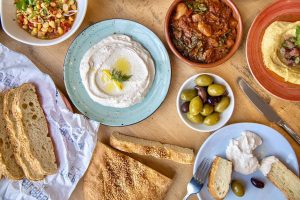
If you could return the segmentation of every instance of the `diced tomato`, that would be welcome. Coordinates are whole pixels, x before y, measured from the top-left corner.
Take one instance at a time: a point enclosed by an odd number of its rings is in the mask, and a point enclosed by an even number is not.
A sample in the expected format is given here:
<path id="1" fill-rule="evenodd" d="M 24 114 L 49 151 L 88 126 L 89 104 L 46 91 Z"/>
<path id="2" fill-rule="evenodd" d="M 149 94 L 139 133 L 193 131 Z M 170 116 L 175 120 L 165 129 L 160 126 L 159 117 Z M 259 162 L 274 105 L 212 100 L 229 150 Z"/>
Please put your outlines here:
<path id="1" fill-rule="evenodd" d="M 63 28 L 64 32 L 68 32 L 71 28 L 71 24 L 70 24 L 66 22 L 61 22 L 61 27 Z"/>
<path id="2" fill-rule="evenodd" d="M 23 24 L 24 20 L 24 16 L 22 15 L 21 14 L 18 18 L 19 23 Z"/>

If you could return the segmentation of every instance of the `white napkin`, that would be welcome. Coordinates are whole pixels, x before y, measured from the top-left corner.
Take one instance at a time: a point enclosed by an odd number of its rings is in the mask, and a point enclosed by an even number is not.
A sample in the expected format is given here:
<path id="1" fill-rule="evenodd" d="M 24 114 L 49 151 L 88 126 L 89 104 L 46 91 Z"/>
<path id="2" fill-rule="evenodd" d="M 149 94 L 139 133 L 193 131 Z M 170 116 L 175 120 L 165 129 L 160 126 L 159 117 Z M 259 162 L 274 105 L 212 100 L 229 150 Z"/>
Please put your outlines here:
<path id="1" fill-rule="evenodd" d="M 35 84 L 37 88 L 41 103 L 47 119 L 51 136 L 54 144 L 58 166 L 58 171 L 55 175 L 47 176 L 43 181 L 30 181 L 26 179 L 18 181 L 12 181 L 5 179 L 0 179 L 0 199 L 9 200 L 62 200 L 68 199 L 75 188 L 79 180 L 84 174 L 90 162 L 97 140 L 97 135 L 99 123 L 88 119 L 82 115 L 72 113 L 68 110 L 49 75 L 43 73 L 25 56 L 10 50 L 6 47 L 0 44 L 0 91 L 4 91 L 10 88 L 19 86 L 23 83 L 30 82 Z"/>

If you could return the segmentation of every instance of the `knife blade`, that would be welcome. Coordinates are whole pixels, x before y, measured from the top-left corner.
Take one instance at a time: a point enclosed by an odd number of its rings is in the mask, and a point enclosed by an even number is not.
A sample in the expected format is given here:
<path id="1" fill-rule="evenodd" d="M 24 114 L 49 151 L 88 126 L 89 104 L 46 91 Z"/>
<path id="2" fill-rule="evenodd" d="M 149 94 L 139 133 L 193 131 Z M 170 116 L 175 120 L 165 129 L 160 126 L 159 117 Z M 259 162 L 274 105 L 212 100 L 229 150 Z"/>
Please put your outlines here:
<path id="1" fill-rule="evenodd" d="M 242 77 L 238 78 L 238 83 L 240 87 L 250 100 L 257 108 L 261 113 L 263 113 L 266 118 L 270 121 L 274 123 L 275 123 L 281 127 L 299 144 L 300 144 L 300 136 L 288 126 L 286 122 L 283 121 L 277 113 L 273 110 L 271 106 L 262 99 L 246 82 Z"/>

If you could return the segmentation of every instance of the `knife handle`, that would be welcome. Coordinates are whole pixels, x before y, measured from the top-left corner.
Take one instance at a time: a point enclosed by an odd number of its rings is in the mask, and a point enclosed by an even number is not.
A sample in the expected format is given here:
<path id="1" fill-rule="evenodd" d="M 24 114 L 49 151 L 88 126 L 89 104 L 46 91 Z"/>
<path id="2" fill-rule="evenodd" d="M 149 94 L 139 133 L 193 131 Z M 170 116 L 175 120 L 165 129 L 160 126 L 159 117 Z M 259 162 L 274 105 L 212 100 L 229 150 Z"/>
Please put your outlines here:
<path id="1" fill-rule="evenodd" d="M 294 131 L 282 120 L 277 124 L 280 126 L 295 140 L 299 145 L 300 143 L 300 136 Z"/>

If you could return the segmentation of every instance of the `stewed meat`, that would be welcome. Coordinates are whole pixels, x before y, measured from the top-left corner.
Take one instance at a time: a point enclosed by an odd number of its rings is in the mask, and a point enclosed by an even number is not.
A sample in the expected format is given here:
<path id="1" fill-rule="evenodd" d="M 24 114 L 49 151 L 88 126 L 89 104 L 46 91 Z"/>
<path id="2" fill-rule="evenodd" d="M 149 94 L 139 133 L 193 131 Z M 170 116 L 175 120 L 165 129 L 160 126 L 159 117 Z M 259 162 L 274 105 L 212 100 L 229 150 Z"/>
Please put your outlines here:
<path id="1" fill-rule="evenodd" d="M 233 16 L 231 8 L 220 0 L 186 0 L 178 4 L 176 10 L 171 18 L 170 25 L 171 35 L 172 41 L 176 48 L 182 55 L 190 60 L 201 63 L 212 63 L 221 59 L 227 55 L 234 44 L 236 39 L 238 22 Z"/>

